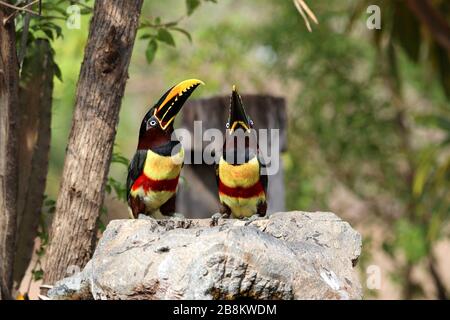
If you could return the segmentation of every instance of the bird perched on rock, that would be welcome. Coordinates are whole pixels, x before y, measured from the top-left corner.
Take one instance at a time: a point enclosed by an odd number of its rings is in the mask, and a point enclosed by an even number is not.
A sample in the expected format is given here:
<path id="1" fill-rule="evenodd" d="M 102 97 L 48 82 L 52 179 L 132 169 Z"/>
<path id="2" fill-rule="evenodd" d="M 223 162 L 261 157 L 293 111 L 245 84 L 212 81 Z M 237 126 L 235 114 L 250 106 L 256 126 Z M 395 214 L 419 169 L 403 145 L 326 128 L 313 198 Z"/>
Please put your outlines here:
<path id="1" fill-rule="evenodd" d="M 180 172 L 183 165 L 184 151 L 181 144 L 172 134 L 174 130 L 173 121 L 183 105 L 192 93 L 200 84 L 204 84 L 201 80 L 191 79 L 181 82 L 169 89 L 147 113 L 143 119 L 140 128 L 137 150 L 129 166 L 127 181 L 127 197 L 131 215 L 136 219 L 141 213 L 156 218 L 166 218 L 172 216 L 175 212 L 176 193 Z"/>
<path id="2" fill-rule="evenodd" d="M 263 166 L 259 153 L 259 149 L 255 130 L 252 130 L 253 126 L 253 122 L 246 113 L 240 96 L 237 91 L 234 85 L 230 103 L 229 119 L 226 125 L 225 141 L 222 155 L 216 167 L 216 172 L 221 208 L 220 213 L 227 217 L 231 216 L 234 218 L 247 218 L 256 214 L 259 216 L 265 216 L 267 208 L 266 195 L 268 181 L 267 180 L 267 175 L 262 175 L 261 170 Z"/>

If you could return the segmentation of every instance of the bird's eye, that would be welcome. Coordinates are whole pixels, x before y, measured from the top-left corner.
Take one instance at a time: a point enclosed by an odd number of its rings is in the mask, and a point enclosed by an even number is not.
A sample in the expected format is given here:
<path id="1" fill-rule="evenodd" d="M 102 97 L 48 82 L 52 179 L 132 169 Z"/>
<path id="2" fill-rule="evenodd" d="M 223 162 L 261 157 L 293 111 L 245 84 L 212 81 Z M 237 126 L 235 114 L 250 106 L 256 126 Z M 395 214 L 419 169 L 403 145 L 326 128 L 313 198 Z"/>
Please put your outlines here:
<path id="1" fill-rule="evenodd" d="M 230 123 L 228 121 L 226 124 L 226 128 L 229 129 L 230 125 Z"/>
<path id="2" fill-rule="evenodd" d="M 147 122 L 147 128 L 154 127 L 155 127 L 157 123 L 156 120 L 152 119 L 149 119 Z"/>

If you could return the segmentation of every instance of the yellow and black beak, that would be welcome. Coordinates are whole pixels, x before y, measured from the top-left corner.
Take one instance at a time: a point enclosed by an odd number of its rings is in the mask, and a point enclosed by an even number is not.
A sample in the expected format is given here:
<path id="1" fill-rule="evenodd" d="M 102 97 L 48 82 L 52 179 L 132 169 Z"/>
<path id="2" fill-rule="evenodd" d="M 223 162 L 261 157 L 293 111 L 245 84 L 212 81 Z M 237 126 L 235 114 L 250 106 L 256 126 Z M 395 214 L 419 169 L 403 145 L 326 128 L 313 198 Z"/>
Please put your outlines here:
<path id="1" fill-rule="evenodd" d="M 203 81 L 196 79 L 189 79 L 183 81 L 169 89 L 159 100 L 155 107 L 154 116 L 158 121 L 160 125 L 160 127 L 164 130 L 171 124 L 182 107 L 192 93 L 200 84 L 205 85 Z"/>
<path id="2" fill-rule="evenodd" d="M 248 117 L 246 113 L 240 96 L 237 90 L 235 85 L 233 85 L 233 89 L 231 97 L 230 107 L 229 120 L 227 126 L 231 133 L 240 128 L 246 132 L 251 130 L 252 126 L 250 122 L 251 121 Z"/>

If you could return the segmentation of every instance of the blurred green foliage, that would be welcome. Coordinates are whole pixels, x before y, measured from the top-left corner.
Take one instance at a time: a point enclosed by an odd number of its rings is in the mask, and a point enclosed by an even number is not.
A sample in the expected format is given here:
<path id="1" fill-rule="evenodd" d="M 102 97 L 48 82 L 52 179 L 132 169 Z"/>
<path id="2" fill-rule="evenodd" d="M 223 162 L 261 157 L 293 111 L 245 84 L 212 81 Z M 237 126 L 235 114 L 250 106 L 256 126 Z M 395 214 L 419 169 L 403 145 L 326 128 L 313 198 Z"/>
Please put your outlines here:
<path id="1" fill-rule="evenodd" d="M 373 2 L 342 1 L 338 2 L 316 1 L 310 5 L 320 18 L 320 26 L 311 34 L 302 29 L 301 22 L 288 2 L 282 2 L 272 16 L 272 22 L 261 28 L 259 38 L 277 54 L 273 68 L 288 83 L 298 80 L 300 88 L 290 112 L 290 159 L 286 177 L 289 185 L 288 203 L 293 209 L 305 203 L 319 209 L 329 198 L 330 193 L 336 186 L 343 185 L 365 203 L 369 209 L 368 216 L 378 217 L 386 234 L 384 247 L 396 266 L 395 277 L 403 287 L 403 297 L 410 298 L 423 293 L 423 288 L 411 278 L 412 269 L 424 262 L 434 261 L 434 246 L 446 233 L 450 216 L 450 182 L 448 137 L 449 105 L 446 95 L 450 73 L 448 52 L 442 58 L 442 49 L 438 47 L 403 2 L 378 1 L 382 11 L 382 30 L 365 29 L 366 7 Z M 447 3 L 441 2 L 437 9 L 448 18 L 450 11 Z M 443 281 L 430 271 L 434 281 Z M 302 192 L 307 194 L 307 200 L 300 196 Z M 310 185 L 315 186 L 311 195 Z"/>

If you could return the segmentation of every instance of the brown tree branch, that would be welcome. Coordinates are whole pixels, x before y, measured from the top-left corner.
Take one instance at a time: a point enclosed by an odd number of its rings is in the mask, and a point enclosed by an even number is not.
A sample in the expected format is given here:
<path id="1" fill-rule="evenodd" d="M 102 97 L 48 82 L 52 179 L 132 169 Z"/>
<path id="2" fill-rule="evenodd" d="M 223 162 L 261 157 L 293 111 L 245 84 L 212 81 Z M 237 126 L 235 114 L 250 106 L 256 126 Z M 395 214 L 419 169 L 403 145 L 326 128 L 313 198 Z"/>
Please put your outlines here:
<path id="1" fill-rule="evenodd" d="M 440 46 L 444 48 L 450 53 L 450 27 L 445 19 L 433 6 L 429 0 L 405 0 L 407 6 L 410 10 L 430 31 L 431 35 Z"/>
<path id="2" fill-rule="evenodd" d="M 439 274 L 439 273 L 435 267 L 436 262 L 436 258 L 434 257 L 433 253 L 430 253 L 428 260 L 428 265 L 429 271 L 435 285 L 437 293 L 437 297 L 441 300 L 446 300 L 448 299 L 447 290 L 445 286 L 444 282 Z"/>
<path id="3" fill-rule="evenodd" d="M 8 23 L 11 17 L 15 16 L 15 14 L 19 11 L 27 12 L 28 13 L 34 15 L 39 15 L 39 14 L 27 8 L 38 2 L 40 0 L 36 0 L 22 7 L 19 7 L 0 0 L 0 6 L 2 5 L 11 9 L 12 9 L 16 10 L 12 12 L 9 16 L 5 17 L 2 19 L 2 23 L 4 24 Z"/>

